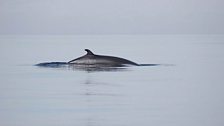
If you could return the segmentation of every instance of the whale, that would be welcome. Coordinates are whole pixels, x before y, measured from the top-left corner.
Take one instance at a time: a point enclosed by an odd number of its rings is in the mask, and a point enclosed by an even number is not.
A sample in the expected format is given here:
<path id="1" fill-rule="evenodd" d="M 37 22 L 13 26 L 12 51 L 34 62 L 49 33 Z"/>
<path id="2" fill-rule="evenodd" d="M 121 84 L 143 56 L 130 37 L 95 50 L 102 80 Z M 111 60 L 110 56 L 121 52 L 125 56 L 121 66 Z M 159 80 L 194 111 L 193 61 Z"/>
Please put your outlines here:
<path id="1" fill-rule="evenodd" d="M 35 66 L 47 68 L 54 68 L 65 69 L 76 70 L 80 70 L 89 72 L 108 71 L 123 71 L 127 69 L 127 67 L 132 66 L 157 66 L 161 64 L 139 64 L 129 60 L 119 57 L 103 55 L 99 55 L 95 54 L 90 50 L 89 49 L 85 49 L 86 52 L 88 52 L 84 55 L 75 59 L 71 60 L 67 62 L 46 62 L 35 64 Z"/>
<path id="2" fill-rule="evenodd" d="M 67 64 L 72 65 L 86 65 L 90 66 L 92 65 L 96 66 L 115 67 L 127 66 L 129 65 L 138 66 L 140 65 L 132 61 L 119 57 L 112 56 L 100 55 L 94 54 L 91 50 L 87 49 L 84 50 L 87 52 L 86 55 L 79 57 L 68 62 L 67 63 Z"/>

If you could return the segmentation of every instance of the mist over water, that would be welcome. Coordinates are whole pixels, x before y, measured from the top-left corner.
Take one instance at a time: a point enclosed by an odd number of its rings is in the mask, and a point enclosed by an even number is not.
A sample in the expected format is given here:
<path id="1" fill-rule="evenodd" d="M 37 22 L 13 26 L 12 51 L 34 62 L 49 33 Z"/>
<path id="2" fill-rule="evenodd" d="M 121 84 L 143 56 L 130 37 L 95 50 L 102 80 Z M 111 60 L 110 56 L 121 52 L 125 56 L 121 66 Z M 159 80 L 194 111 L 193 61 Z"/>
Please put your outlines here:
<path id="1" fill-rule="evenodd" d="M 154 125 L 159 126 L 223 126 L 224 104 L 223 82 L 224 46 L 224 35 L 218 35 L 123 35 L 93 36 L 83 35 L 81 36 L 0 36 L 0 57 L 1 61 L 0 70 L 0 125 L 5 126 L 50 126 L 54 125 L 63 126 L 133 126 L 139 125 L 144 126 Z M 108 69 L 85 69 L 66 67 L 39 67 L 34 64 L 46 62 L 67 62 L 85 54 L 84 49 L 88 48 L 97 54 L 108 55 L 122 57 L 140 64 L 161 64 L 153 66 L 137 66 Z"/>
<path id="2" fill-rule="evenodd" d="M 224 9 L 223 10 L 224 0 L 175 0 L 171 1 L 163 0 L 112 0 L 108 1 L 102 0 L 62 0 L 16 0 L 12 1 L 6 0 L 0 0 L 0 18 L 1 16 L 0 25 L 0 34 L 6 34 L 28 35 L 38 34 L 45 35 L 76 34 L 131 34 L 224 34 L 224 15 L 223 17 Z"/>

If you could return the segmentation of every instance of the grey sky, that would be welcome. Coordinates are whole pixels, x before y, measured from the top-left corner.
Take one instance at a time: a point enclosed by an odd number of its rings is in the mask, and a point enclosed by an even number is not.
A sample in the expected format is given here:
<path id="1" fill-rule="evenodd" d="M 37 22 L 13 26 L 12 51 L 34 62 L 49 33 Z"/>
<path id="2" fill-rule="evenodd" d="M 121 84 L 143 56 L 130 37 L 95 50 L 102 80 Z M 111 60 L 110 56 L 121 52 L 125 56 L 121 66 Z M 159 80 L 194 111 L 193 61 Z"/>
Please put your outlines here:
<path id="1" fill-rule="evenodd" d="M 0 0 L 0 34 L 158 34 L 174 34 L 178 33 L 185 34 L 224 34 L 224 0 Z"/>

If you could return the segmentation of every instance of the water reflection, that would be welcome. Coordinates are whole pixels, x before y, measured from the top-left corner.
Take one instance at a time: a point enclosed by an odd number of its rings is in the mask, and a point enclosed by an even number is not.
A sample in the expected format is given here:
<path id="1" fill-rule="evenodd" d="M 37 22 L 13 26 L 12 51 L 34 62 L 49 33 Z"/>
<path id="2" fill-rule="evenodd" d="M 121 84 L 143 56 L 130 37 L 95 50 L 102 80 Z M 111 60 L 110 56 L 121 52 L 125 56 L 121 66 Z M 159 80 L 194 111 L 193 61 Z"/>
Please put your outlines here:
<path id="1" fill-rule="evenodd" d="M 105 66 L 93 65 L 69 65 L 68 68 L 73 70 L 77 70 L 91 72 L 98 72 L 109 71 L 113 72 L 120 71 L 124 71 L 128 70 L 127 67 L 109 67 Z"/>
<path id="2" fill-rule="evenodd" d="M 69 64 L 65 62 L 45 62 L 47 63 L 42 63 L 36 64 L 36 66 L 44 68 L 55 68 L 71 70 L 77 71 L 75 70 L 83 71 L 92 72 L 109 71 L 115 72 L 118 71 L 126 71 L 128 70 L 128 66 L 121 66 L 105 65 L 100 64 L 84 65 L 77 65 Z M 159 64 L 139 64 L 139 66 L 157 66 L 161 64 Z"/>
<path id="3" fill-rule="evenodd" d="M 116 66 L 100 65 L 72 65 L 65 62 L 47 62 L 45 63 L 41 63 L 34 65 L 36 66 L 44 68 L 56 68 L 61 69 L 72 70 L 77 71 L 75 70 L 82 71 L 93 72 L 108 71 L 116 72 L 117 71 L 124 71 L 128 70 L 127 67 L 120 66 Z"/>
<path id="4" fill-rule="evenodd" d="M 40 63 L 35 65 L 35 66 L 42 67 L 55 68 L 61 68 L 66 67 L 69 65 L 65 62 L 43 62 L 45 63 Z"/>
<path id="5" fill-rule="evenodd" d="M 116 91 L 117 88 L 113 86 L 115 85 L 111 83 L 100 82 L 98 81 L 94 81 L 94 78 L 92 78 L 91 74 L 87 74 L 87 76 L 86 80 L 82 83 L 84 87 L 83 95 L 84 95 L 83 99 L 85 99 L 85 105 L 84 105 L 88 111 L 85 117 L 84 116 L 85 125 L 88 126 L 98 126 L 104 122 L 104 116 L 101 114 L 99 113 L 104 113 L 111 110 L 111 106 L 114 106 L 112 107 L 113 109 L 115 105 L 116 106 L 117 103 L 111 102 L 112 99 L 118 99 L 121 97 L 123 97 L 119 93 L 111 91 L 114 87 L 115 88 Z M 110 91 L 107 90 L 109 87 Z M 111 87 L 112 85 L 113 87 Z"/>
<path id="6" fill-rule="evenodd" d="M 89 96 L 121 96 L 121 94 L 109 92 L 105 92 L 105 90 L 103 90 L 103 92 L 98 90 L 94 90 L 94 89 L 98 89 L 113 88 L 120 87 L 120 85 L 111 83 L 99 82 L 93 81 L 90 76 L 89 74 L 86 80 L 85 80 L 83 84 L 84 84 L 86 90 L 85 91 L 84 95 Z"/>

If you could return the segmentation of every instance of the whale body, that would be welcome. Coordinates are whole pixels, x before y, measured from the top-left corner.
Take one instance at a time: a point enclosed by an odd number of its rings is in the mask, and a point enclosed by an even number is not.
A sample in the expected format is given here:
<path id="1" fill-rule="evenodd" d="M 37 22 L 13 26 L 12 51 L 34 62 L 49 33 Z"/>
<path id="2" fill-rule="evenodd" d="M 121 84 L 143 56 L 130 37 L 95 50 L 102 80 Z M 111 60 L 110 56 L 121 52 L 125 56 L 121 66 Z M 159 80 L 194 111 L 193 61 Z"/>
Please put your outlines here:
<path id="1" fill-rule="evenodd" d="M 94 54 L 93 52 L 88 49 L 86 49 L 84 50 L 88 53 L 85 55 L 75 59 L 68 62 L 68 64 L 73 65 L 89 65 L 106 66 L 116 67 L 130 65 L 138 66 L 140 65 L 136 63 L 126 59 L 118 57 L 111 56 L 99 55 Z"/>
<path id="2" fill-rule="evenodd" d="M 101 55 L 97 55 L 92 52 L 88 49 L 86 49 L 84 50 L 88 53 L 85 55 L 75 59 L 68 62 L 46 62 L 35 64 L 35 66 L 41 67 L 52 68 L 56 68 L 74 70 L 80 70 L 90 72 L 109 71 L 123 71 L 127 69 L 126 65 L 127 66 L 157 66 L 161 64 L 138 64 L 132 61 L 122 58 L 118 57 Z"/>

